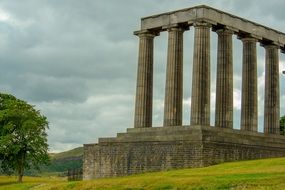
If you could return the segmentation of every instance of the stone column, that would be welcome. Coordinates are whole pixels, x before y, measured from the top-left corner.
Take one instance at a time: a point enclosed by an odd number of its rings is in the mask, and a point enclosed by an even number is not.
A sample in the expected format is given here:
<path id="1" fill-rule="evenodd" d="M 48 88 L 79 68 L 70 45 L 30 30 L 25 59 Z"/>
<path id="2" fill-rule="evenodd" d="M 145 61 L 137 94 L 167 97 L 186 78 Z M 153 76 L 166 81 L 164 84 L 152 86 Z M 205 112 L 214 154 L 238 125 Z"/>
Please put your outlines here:
<path id="1" fill-rule="evenodd" d="M 233 68 L 232 45 L 232 38 L 233 32 L 229 30 L 225 29 L 220 29 L 216 31 L 218 35 L 218 44 L 217 67 L 216 90 L 216 97 L 215 122 L 215 126 L 219 127 L 228 128 L 233 128 Z"/>
<path id="2" fill-rule="evenodd" d="M 279 58 L 278 51 L 279 47 L 275 45 L 265 45 L 265 52 L 266 56 L 265 65 L 265 87 L 264 108 L 264 133 L 276 134 L 280 134 L 280 126 L 279 122 L 280 114 L 279 81 Z"/>
<path id="3" fill-rule="evenodd" d="M 191 112 L 191 125 L 210 125 L 210 28 L 211 26 L 207 23 L 195 23 L 194 25 L 195 29 L 194 44 L 193 67 L 192 84 Z"/>
<path id="4" fill-rule="evenodd" d="M 165 98 L 164 115 L 164 119 L 163 126 L 182 126 L 182 118 L 183 84 L 183 34 L 184 30 L 180 28 L 168 28 L 168 43 L 167 66 L 166 77 Z"/>
<path id="5" fill-rule="evenodd" d="M 143 33 L 138 33 L 139 39 L 139 49 L 138 64 L 137 77 L 136 98 L 135 107 L 134 126 L 135 128 L 148 127 L 152 127 L 152 110 L 153 88 L 153 40 L 155 36 L 154 34 L 147 32 Z"/>
<path id="6" fill-rule="evenodd" d="M 242 89 L 241 112 L 241 130 L 252 131 L 257 131 L 258 117 L 257 119 L 258 110 L 257 106 L 258 106 L 257 80 L 257 67 L 256 48 L 256 44 L 257 40 L 255 38 L 251 37 L 244 37 L 246 38 L 242 38 L 243 46 L 243 54 L 242 77 Z"/>

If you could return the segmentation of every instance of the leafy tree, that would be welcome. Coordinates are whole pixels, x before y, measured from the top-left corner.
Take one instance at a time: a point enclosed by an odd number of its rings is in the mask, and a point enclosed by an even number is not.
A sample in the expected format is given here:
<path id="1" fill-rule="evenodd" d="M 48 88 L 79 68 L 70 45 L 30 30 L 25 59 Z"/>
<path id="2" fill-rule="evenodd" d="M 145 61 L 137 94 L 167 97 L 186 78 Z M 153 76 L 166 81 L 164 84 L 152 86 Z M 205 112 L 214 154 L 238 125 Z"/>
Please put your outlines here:
<path id="1" fill-rule="evenodd" d="M 18 99 L 13 96 L 8 94 L 4 94 L 0 93 L 0 166 L 3 172 L 8 174 L 17 173 L 18 177 L 18 182 L 22 182 L 22 178 L 24 173 L 24 169 L 28 169 L 33 167 L 38 169 L 40 165 L 48 163 L 49 159 L 47 152 L 48 149 L 46 129 L 48 129 L 48 123 L 46 117 L 40 114 L 39 110 L 35 110 L 34 106 L 30 105 L 24 101 Z"/>
<path id="2" fill-rule="evenodd" d="M 281 135 L 285 135 L 285 116 L 282 116 L 280 119 L 280 133 Z"/>

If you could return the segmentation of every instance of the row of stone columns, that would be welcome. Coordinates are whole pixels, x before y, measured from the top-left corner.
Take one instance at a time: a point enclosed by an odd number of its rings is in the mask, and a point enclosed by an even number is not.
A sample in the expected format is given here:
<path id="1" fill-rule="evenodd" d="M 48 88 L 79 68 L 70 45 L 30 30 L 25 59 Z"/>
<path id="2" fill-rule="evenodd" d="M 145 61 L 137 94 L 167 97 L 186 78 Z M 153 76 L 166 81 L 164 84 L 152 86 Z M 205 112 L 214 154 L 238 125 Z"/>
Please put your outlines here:
<path id="1" fill-rule="evenodd" d="M 191 125 L 210 125 L 210 31 L 211 27 L 210 23 L 198 22 L 194 24 L 195 31 L 194 38 L 194 47 L 192 85 L 191 110 Z M 163 126 L 182 126 L 183 80 L 183 28 L 176 26 L 168 29 L 168 45 L 165 96 L 164 115 Z M 215 30 L 218 36 L 217 69 L 216 100 L 215 127 L 233 128 L 233 74 L 232 37 L 234 32 L 225 27 Z M 157 33 L 153 33 L 149 31 L 142 31 L 137 34 L 140 40 L 139 45 L 139 51 L 136 94 L 135 113 L 135 121 L 134 126 L 137 128 L 152 126 L 152 102 L 153 80 L 153 40 Z M 258 117 L 257 103 L 258 99 L 257 86 L 257 68 L 256 47 L 257 39 L 249 35 L 238 36 L 243 41 L 242 82 L 241 128 L 241 130 L 253 131 L 257 131 Z M 276 134 L 279 133 L 279 67 L 278 46 L 271 44 L 263 44 L 266 51 L 265 76 L 265 94 L 264 117 L 264 132 Z"/>

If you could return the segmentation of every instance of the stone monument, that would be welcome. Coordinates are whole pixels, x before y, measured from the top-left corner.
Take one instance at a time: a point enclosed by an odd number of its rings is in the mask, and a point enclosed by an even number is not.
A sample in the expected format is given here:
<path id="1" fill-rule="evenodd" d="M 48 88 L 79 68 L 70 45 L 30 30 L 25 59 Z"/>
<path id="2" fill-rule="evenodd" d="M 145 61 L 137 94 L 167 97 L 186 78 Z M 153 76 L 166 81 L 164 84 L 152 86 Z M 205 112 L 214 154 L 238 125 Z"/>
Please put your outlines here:
<path id="1" fill-rule="evenodd" d="M 84 179 L 90 179 L 106 177 L 122 176 L 144 172 L 193 167 L 202 167 L 228 161 L 244 160 L 285 156 L 285 137 L 279 134 L 280 101 L 279 82 L 279 48 L 283 54 L 285 50 L 285 34 L 270 28 L 207 6 L 203 5 L 147 17 L 141 19 L 141 29 L 133 33 L 139 37 L 139 47 L 135 109 L 134 128 L 129 128 L 126 133 L 119 133 L 113 138 L 100 138 L 96 144 L 84 144 L 84 161 L 83 165 Z M 162 127 L 152 127 L 153 73 L 153 48 L 154 38 L 158 36 L 160 32 L 168 32 L 168 42 L 164 118 Z M 194 30 L 194 43 L 191 108 L 191 123 L 187 126 L 182 126 L 183 72 L 183 33 L 189 29 Z M 233 56 L 232 39 L 235 34 L 243 43 L 242 74 L 241 130 L 233 129 Z M 265 72 L 264 133 L 258 133 L 257 128 L 258 120 L 257 63 L 256 46 L 259 42 L 265 49 Z M 210 31 L 217 32 L 218 40 L 218 47 L 217 56 L 215 126 L 210 126 L 210 52 Z"/>

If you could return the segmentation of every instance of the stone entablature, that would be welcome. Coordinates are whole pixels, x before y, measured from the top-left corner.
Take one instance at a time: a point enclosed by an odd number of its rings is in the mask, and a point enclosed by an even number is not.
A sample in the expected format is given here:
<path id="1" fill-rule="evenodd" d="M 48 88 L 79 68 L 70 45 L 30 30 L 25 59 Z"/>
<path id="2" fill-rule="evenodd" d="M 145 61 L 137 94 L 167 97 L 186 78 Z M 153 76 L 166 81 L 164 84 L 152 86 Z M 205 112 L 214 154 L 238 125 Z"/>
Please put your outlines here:
<path id="1" fill-rule="evenodd" d="M 178 25 L 185 26 L 193 25 L 197 21 L 209 23 L 216 27 L 225 26 L 229 29 L 233 31 L 237 34 L 250 34 L 254 37 L 260 41 L 271 41 L 282 49 L 284 50 L 285 40 L 285 34 L 281 32 L 259 24 L 240 17 L 236 16 L 208 6 L 203 5 L 180 10 L 164 13 L 142 18 L 141 21 L 141 30 L 158 31 L 163 31 L 170 26 L 174 26 Z"/>

